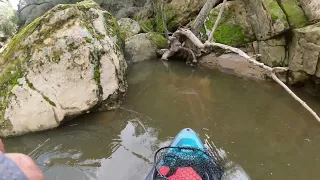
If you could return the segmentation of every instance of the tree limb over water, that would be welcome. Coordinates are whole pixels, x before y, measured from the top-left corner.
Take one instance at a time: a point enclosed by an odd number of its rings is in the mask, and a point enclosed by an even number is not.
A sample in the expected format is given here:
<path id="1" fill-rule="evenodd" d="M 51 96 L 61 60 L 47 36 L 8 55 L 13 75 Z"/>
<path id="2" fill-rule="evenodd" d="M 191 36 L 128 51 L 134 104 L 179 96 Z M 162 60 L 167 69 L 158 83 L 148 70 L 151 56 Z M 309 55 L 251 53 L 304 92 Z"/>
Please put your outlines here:
<path id="1" fill-rule="evenodd" d="M 276 82 L 308 111 L 315 117 L 318 122 L 320 122 L 319 116 L 301 99 L 285 84 L 277 77 L 276 73 L 281 72 L 285 72 L 290 69 L 287 67 L 270 67 L 262 63 L 257 61 L 251 57 L 243 51 L 237 48 L 223 44 L 219 43 L 212 42 L 214 33 L 218 25 L 224 11 L 225 6 L 227 0 L 224 0 L 218 16 L 207 41 L 204 43 L 197 37 L 200 32 L 200 29 L 211 10 L 215 5 L 221 1 L 218 0 L 207 0 L 191 27 L 191 30 L 184 28 L 180 28 L 172 34 L 173 35 L 167 39 L 170 41 L 170 49 L 163 51 L 164 53 L 161 59 L 166 60 L 170 57 L 175 56 L 179 52 L 185 53 L 186 58 L 186 62 L 191 61 L 191 63 L 198 62 L 195 58 L 195 52 L 204 52 L 208 53 L 213 52 L 213 47 L 218 47 L 227 50 L 231 51 L 245 58 L 248 62 L 260 67 L 266 70 L 266 75 L 271 78 Z M 183 39 L 184 41 L 182 44 L 178 39 Z M 189 45 L 191 41 L 192 45 Z"/>

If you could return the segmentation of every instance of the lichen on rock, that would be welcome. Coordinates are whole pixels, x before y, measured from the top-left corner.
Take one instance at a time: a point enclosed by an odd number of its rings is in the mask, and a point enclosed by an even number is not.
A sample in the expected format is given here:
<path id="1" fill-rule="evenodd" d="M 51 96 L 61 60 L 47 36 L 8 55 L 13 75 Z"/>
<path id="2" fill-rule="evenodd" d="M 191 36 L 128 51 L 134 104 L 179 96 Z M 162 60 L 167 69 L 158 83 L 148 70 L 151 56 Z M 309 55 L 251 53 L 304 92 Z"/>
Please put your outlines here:
<path id="1" fill-rule="evenodd" d="M 65 120 L 98 108 L 103 110 L 116 108 L 124 99 L 127 86 L 125 75 L 127 66 L 123 54 L 123 41 L 120 36 L 120 30 L 117 22 L 111 14 L 103 10 L 94 1 L 85 1 L 72 5 L 58 5 L 42 16 L 36 19 L 17 34 L 8 45 L 4 52 L 0 54 L 0 136 L 18 135 L 29 132 L 40 131 L 56 127 Z"/>

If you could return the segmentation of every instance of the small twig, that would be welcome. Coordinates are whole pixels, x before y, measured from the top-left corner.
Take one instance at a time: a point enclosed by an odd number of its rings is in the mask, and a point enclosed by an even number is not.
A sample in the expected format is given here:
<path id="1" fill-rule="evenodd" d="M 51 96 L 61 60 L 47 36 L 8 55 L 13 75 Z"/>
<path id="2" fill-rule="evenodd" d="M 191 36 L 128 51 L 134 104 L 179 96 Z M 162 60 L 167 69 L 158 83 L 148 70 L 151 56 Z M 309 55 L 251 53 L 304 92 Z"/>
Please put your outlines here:
<path id="1" fill-rule="evenodd" d="M 214 25 L 212 28 L 211 32 L 209 36 L 208 41 L 210 42 L 214 41 L 214 33 L 219 23 L 225 8 L 227 0 L 224 0 L 222 4 L 222 6 L 219 13 Z"/>

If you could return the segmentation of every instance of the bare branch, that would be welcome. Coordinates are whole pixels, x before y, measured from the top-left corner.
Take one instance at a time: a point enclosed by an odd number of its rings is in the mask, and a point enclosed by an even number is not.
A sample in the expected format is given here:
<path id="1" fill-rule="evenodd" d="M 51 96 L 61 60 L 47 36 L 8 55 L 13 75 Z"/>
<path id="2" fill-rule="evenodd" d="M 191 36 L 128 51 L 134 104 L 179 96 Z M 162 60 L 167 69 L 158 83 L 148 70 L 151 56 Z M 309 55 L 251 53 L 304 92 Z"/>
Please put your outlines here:
<path id="1" fill-rule="evenodd" d="M 276 76 L 275 72 L 272 72 L 271 75 L 274 81 L 275 81 L 282 87 L 297 101 L 308 111 L 313 115 L 318 122 L 320 122 L 320 118 L 319 117 L 316 113 L 316 112 L 311 109 L 313 108 L 311 108 L 302 100 L 294 93 L 290 90 L 288 86 L 287 86 Z"/>
<path id="2" fill-rule="evenodd" d="M 190 30 L 186 29 L 179 29 L 172 35 L 176 37 L 177 37 L 182 35 L 189 39 L 196 46 L 201 49 L 208 49 L 211 47 L 219 47 L 223 49 L 229 50 L 233 52 L 238 54 L 243 57 L 249 62 L 266 70 L 267 71 L 267 75 L 270 77 L 282 87 L 297 101 L 307 110 L 315 117 L 318 122 L 320 122 L 320 119 L 318 115 L 302 100 L 292 91 L 291 91 L 289 87 L 284 84 L 276 75 L 275 73 L 278 72 L 283 72 L 288 70 L 288 68 L 282 67 L 275 67 L 273 68 L 266 65 L 262 63 L 257 61 L 241 50 L 237 48 L 223 44 L 217 43 L 210 43 L 208 40 L 204 45 Z"/>
<path id="3" fill-rule="evenodd" d="M 214 33 L 219 23 L 225 8 L 227 0 L 224 0 L 221 8 L 215 23 L 214 26 L 213 26 L 210 34 L 208 40 L 210 42 L 214 41 Z"/>
<path id="4" fill-rule="evenodd" d="M 205 20 L 209 14 L 210 12 L 213 8 L 215 6 L 221 1 L 219 0 L 207 0 L 203 7 L 202 8 L 200 12 L 192 24 L 191 27 L 192 32 L 197 36 L 200 34 L 200 29 L 202 25 L 203 25 Z"/>

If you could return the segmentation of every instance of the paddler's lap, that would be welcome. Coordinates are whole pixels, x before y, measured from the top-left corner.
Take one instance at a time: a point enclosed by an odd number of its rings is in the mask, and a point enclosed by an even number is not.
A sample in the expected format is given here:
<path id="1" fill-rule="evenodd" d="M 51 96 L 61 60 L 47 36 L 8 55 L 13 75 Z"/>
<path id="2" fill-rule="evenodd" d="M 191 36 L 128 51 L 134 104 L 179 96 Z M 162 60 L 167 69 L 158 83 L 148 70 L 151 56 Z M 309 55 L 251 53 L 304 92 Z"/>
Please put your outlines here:
<path id="1" fill-rule="evenodd" d="M 44 176 L 40 169 L 37 166 L 33 160 L 28 156 L 23 154 L 15 153 L 5 153 L 4 147 L 2 142 L 0 139 L 0 180 L 44 180 Z"/>

